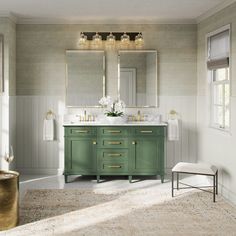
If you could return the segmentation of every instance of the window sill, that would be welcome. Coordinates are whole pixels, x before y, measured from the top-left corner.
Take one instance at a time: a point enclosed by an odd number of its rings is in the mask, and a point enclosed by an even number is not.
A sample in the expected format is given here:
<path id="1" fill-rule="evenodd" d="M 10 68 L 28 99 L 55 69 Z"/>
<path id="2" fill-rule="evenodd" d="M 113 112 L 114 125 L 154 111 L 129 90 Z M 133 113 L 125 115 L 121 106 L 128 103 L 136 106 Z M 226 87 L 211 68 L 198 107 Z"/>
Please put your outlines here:
<path id="1" fill-rule="evenodd" d="M 230 128 L 227 129 L 219 127 L 219 126 L 210 125 L 209 128 L 220 131 L 223 133 L 231 135 Z"/>

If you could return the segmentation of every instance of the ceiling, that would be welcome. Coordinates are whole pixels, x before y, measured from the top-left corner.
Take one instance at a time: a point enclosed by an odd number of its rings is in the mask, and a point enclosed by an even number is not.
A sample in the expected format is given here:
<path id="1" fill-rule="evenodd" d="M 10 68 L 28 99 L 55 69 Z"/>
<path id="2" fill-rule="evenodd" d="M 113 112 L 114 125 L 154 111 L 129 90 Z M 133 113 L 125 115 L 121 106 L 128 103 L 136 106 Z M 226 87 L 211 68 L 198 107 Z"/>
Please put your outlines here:
<path id="1" fill-rule="evenodd" d="M 0 16 L 6 15 L 10 13 L 14 16 L 18 23 L 41 23 L 65 22 L 76 23 L 196 23 L 198 19 L 200 19 L 208 14 L 213 13 L 234 2 L 234 0 L 39 0 L 0 0 Z"/>

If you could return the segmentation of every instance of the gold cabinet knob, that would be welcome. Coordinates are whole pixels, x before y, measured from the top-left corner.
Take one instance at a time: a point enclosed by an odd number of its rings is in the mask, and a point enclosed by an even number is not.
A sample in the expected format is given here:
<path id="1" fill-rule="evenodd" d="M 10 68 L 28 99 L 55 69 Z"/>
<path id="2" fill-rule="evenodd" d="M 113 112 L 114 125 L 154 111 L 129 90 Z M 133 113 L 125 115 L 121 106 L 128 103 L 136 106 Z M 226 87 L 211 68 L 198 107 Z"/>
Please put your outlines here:
<path id="1" fill-rule="evenodd" d="M 132 141 L 132 144 L 135 145 L 137 143 L 134 141 Z"/>
<path id="2" fill-rule="evenodd" d="M 96 145 L 98 143 L 95 141 L 93 141 L 93 145 Z"/>

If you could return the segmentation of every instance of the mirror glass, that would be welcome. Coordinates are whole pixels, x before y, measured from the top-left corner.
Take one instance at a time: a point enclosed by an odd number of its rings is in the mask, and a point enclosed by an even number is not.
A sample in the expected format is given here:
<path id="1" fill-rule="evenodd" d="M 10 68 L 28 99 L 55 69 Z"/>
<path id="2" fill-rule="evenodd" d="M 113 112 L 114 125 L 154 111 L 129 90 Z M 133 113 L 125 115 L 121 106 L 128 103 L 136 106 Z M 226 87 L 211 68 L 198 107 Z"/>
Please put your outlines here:
<path id="1" fill-rule="evenodd" d="M 136 51 L 120 50 L 119 53 L 119 65 L 118 92 L 120 99 L 124 101 L 127 107 L 157 107 L 157 52 L 154 50 L 140 50 Z"/>
<path id="2" fill-rule="evenodd" d="M 66 50 L 67 74 L 67 80 L 66 103 L 67 107 L 97 107 L 99 99 L 105 95 L 105 56 L 104 51 L 96 51 L 88 50 L 90 51 L 82 50 Z"/>

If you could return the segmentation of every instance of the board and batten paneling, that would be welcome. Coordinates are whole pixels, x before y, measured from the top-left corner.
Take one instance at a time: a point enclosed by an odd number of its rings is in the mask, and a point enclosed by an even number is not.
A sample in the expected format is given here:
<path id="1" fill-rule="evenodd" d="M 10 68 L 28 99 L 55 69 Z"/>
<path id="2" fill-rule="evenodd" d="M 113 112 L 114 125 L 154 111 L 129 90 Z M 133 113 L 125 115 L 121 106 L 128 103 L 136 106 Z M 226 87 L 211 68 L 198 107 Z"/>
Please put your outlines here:
<path id="1" fill-rule="evenodd" d="M 64 105 L 63 98 L 59 97 L 33 96 L 19 96 L 16 103 L 17 115 L 17 168 L 21 173 L 30 174 L 53 174 L 62 173 L 64 152 L 63 149 L 63 130 L 62 125 L 63 109 Z M 52 110 L 55 114 L 56 117 L 55 122 L 55 140 L 47 142 L 43 141 L 43 123 L 47 110 Z"/>
<path id="2" fill-rule="evenodd" d="M 18 96 L 16 100 L 17 116 L 17 154 L 16 158 L 17 164 L 17 169 L 23 174 L 62 174 L 64 167 L 64 141 L 63 116 L 65 113 L 64 97 L 54 96 Z M 160 96 L 160 102 L 161 106 L 157 109 L 143 109 L 141 112 L 151 113 L 156 114 L 160 113 L 165 121 L 166 120 L 171 109 L 175 109 L 179 113 L 180 121 L 180 140 L 176 142 L 166 140 L 166 156 L 165 161 L 166 173 L 169 173 L 171 168 L 179 161 L 185 161 L 196 162 L 196 146 L 197 140 L 195 122 L 195 104 L 196 100 L 194 96 L 178 96 L 174 97 L 168 96 Z M 56 115 L 56 137 L 55 141 L 43 142 L 43 122 L 46 113 L 50 108 Z M 75 114 L 82 113 L 85 109 L 73 109 L 75 110 L 70 112 Z M 138 109 L 127 109 L 126 113 L 136 113 Z M 86 109 L 90 112 L 94 112 L 94 109 Z M 98 108 L 96 112 L 101 112 Z"/>

